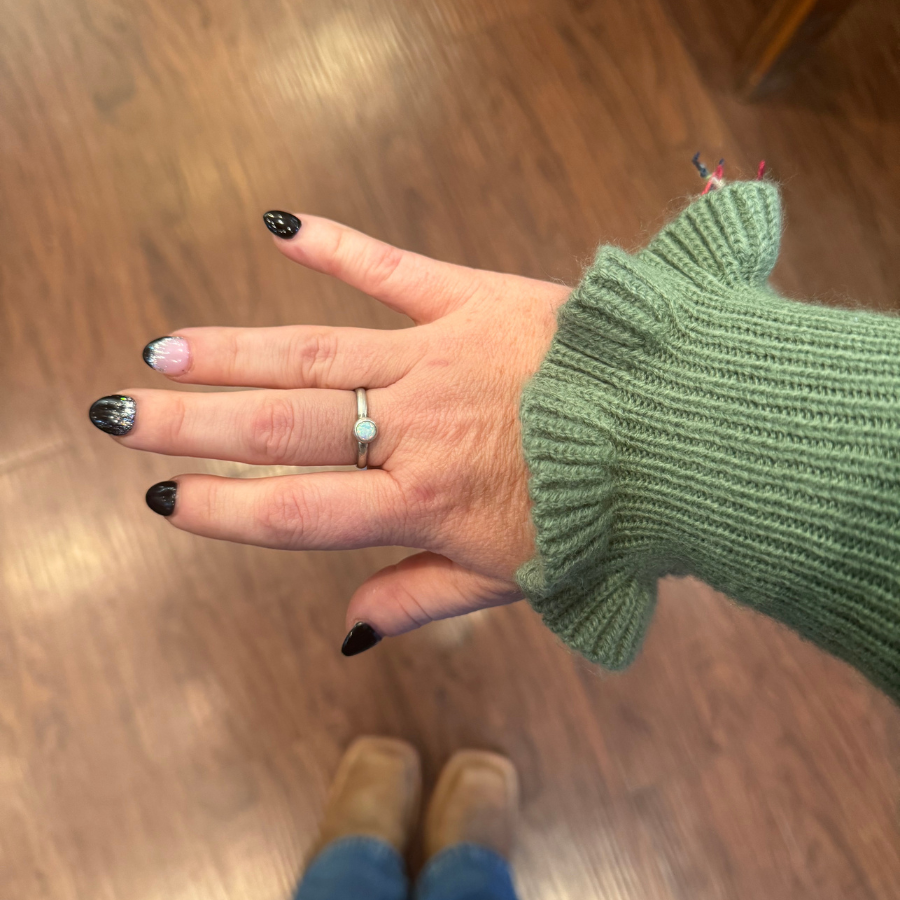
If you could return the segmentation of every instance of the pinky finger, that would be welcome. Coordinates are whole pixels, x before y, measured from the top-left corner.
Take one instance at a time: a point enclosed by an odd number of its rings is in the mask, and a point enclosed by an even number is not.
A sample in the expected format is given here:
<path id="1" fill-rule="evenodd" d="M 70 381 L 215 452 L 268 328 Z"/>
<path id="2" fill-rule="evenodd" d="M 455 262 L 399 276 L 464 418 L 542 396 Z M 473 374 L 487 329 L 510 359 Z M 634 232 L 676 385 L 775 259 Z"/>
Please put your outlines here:
<path id="1" fill-rule="evenodd" d="M 443 556 L 426 551 L 408 558 L 375 574 L 358 589 L 350 601 L 347 612 L 347 626 L 350 631 L 344 647 L 344 655 L 353 655 L 375 644 L 380 637 L 398 635 L 415 629 L 432 621 L 458 616 L 483 608 L 511 603 L 521 599 L 521 594 L 514 583 L 479 574 L 460 566 Z"/>
<path id="2" fill-rule="evenodd" d="M 277 549 L 347 549 L 403 543 L 403 514 L 396 482 L 388 473 L 374 469 L 363 472 L 324 472 L 261 478 L 228 478 L 197 474 L 179 476 L 175 482 L 164 482 L 149 489 L 147 503 L 178 528 L 201 536 Z M 155 502 L 158 489 L 165 491 L 165 504 Z"/>

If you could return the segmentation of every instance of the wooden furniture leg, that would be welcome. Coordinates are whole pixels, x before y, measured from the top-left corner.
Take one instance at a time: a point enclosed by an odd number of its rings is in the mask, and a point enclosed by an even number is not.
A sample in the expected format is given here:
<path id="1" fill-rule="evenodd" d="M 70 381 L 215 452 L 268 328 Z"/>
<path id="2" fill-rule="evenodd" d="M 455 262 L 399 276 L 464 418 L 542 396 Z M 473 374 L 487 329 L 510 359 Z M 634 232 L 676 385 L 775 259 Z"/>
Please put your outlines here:
<path id="1" fill-rule="evenodd" d="M 742 56 L 738 86 L 742 95 L 749 99 L 757 99 L 778 89 L 786 84 L 802 61 L 831 29 L 855 0 L 778 0 L 752 36 Z"/>

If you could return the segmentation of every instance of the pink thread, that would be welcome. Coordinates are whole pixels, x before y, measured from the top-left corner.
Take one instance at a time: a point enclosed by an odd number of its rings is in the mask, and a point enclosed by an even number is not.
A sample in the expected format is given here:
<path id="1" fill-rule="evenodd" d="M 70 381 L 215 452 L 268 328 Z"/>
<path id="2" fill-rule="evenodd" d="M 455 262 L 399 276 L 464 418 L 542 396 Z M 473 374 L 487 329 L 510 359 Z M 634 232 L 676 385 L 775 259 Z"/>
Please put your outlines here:
<path id="1" fill-rule="evenodd" d="M 762 159 L 759 164 L 757 174 L 757 180 L 762 180 L 765 173 L 766 167 L 766 160 Z"/>
<path id="2" fill-rule="evenodd" d="M 719 188 L 724 183 L 724 159 L 721 159 L 715 170 L 709 178 L 701 194 L 703 196 L 710 192 Z"/>

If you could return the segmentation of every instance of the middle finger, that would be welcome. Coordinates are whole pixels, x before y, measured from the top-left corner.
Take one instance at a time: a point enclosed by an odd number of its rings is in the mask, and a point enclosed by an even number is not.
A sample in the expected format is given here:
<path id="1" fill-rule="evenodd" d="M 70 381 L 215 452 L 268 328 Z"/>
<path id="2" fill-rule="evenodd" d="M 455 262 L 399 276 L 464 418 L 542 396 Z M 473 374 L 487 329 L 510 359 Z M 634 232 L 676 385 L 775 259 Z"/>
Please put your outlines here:
<path id="1" fill-rule="evenodd" d="M 198 327 L 184 329 L 151 342 L 144 350 L 145 361 L 153 368 L 182 383 L 265 388 L 310 388 L 353 389 L 360 384 L 385 388 L 405 375 L 421 354 L 421 332 L 417 331 L 414 339 L 410 329 L 388 330 L 341 328 L 302 325 L 259 328 Z"/>

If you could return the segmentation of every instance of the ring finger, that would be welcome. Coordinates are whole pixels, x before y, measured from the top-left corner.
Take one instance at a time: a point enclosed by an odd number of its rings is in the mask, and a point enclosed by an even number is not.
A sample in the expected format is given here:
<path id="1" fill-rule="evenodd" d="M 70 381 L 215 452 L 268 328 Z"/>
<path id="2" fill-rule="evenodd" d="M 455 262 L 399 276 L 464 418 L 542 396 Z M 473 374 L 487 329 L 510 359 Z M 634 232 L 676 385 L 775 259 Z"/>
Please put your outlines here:
<path id="1" fill-rule="evenodd" d="M 214 393 L 195 393 L 154 390 L 133 390 L 98 400 L 91 408 L 92 422 L 130 448 L 177 456 L 220 459 L 262 465 L 318 466 L 354 464 L 357 446 L 351 434 L 356 415 L 356 398 L 352 391 L 300 389 L 296 390 L 261 390 Z M 383 432 L 370 447 L 368 464 L 381 467 L 389 458 L 397 438 L 383 390 L 368 391 L 369 414 Z M 116 428 L 104 426 L 106 422 L 117 422 Z"/>

